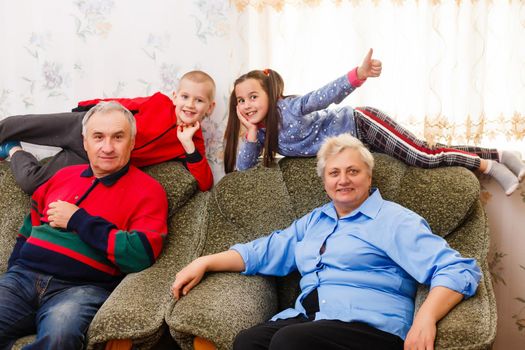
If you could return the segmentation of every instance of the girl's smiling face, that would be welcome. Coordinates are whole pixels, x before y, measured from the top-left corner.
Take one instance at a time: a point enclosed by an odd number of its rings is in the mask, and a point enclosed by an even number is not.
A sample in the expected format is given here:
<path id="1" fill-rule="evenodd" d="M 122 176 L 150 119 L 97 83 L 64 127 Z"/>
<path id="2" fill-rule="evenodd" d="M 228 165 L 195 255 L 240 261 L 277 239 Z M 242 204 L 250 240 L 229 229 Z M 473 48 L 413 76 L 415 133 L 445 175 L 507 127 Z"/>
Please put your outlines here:
<path id="1" fill-rule="evenodd" d="M 258 80 L 254 79 L 247 79 L 235 86 L 235 94 L 237 102 L 237 107 L 242 116 L 251 124 L 258 124 L 264 121 L 267 115 L 269 106 L 269 99 L 267 94 Z"/>

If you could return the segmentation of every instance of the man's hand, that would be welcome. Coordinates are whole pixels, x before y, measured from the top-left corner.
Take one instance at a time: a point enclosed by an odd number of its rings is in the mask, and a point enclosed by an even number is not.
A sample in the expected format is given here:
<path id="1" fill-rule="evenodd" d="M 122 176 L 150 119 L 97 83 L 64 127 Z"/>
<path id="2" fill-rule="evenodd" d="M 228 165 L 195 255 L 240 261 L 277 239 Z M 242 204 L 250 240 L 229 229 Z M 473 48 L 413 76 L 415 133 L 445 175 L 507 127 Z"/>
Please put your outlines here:
<path id="1" fill-rule="evenodd" d="M 194 124 L 179 124 L 177 127 L 177 136 L 183 147 L 186 153 L 190 154 L 195 151 L 195 146 L 193 141 L 193 137 L 196 132 L 200 129 L 200 124 L 197 120 Z"/>
<path id="2" fill-rule="evenodd" d="M 58 200 L 49 204 L 49 208 L 46 214 L 47 214 L 48 220 L 51 227 L 54 227 L 66 229 L 69 221 L 71 217 L 79 208 L 79 207 L 71 203 L 60 200 Z"/>
<path id="3" fill-rule="evenodd" d="M 373 49 L 370 49 L 368 53 L 365 57 L 361 65 L 357 70 L 357 76 L 359 80 L 364 80 L 370 77 L 376 77 L 380 76 L 382 68 L 382 64 L 380 60 L 372 59 Z"/>

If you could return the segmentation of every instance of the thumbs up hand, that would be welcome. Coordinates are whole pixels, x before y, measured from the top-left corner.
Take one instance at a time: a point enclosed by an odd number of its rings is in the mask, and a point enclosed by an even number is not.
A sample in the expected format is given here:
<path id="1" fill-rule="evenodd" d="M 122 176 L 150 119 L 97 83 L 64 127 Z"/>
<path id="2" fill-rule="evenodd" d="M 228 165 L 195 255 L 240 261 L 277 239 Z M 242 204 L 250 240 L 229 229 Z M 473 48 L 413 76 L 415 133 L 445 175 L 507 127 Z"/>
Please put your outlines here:
<path id="1" fill-rule="evenodd" d="M 364 80 L 370 77 L 376 77 L 380 76 L 382 68 L 382 64 L 380 60 L 374 59 L 372 58 L 373 52 L 371 48 L 363 60 L 362 64 L 358 67 L 357 72 L 357 76 L 360 80 Z"/>

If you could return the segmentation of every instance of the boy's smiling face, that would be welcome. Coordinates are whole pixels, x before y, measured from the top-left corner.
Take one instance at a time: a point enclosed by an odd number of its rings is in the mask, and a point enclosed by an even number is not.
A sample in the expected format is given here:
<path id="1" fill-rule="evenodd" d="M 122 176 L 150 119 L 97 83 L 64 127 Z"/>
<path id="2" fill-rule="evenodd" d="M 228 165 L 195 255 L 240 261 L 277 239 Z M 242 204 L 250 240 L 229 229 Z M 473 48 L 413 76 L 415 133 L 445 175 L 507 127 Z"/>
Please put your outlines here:
<path id="1" fill-rule="evenodd" d="M 176 108 L 176 112 L 178 124 L 192 125 L 196 122 L 201 122 L 204 117 L 211 114 L 215 106 L 215 103 L 211 97 L 213 89 L 210 83 L 206 82 L 195 82 L 188 79 L 184 79 L 180 82 L 178 91 L 174 94 L 173 98 Z"/>

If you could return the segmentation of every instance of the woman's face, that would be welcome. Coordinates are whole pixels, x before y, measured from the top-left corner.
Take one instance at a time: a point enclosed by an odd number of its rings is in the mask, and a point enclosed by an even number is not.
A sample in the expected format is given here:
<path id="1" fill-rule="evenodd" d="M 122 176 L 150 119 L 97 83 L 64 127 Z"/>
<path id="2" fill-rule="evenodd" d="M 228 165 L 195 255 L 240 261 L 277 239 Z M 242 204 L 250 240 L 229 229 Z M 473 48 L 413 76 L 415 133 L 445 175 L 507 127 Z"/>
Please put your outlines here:
<path id="1" fill-rule="evenodd" d="M 323 178 L 325 190 L 333 202 L 339 217 L 345 216 L 361 205 L 368 197 L 372 179 L 369 173 L 367 165 L 364 163 L 358 151 L 351 149 L 347 149 L 326 159 L 326 164 L 323 175 Z"/>
<path id="2" fill-rule="evenodd" d="M 243 81 L 235 86 L 235 94 L 237 102 L 237 107 L 242 116 L 250 123 L 256 125 L 262 122 L 267 116 L 269 105 L 269 99 L 267 94 L 258 80 L 250 78 Z"/>

